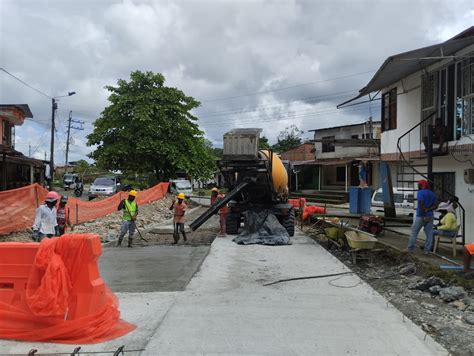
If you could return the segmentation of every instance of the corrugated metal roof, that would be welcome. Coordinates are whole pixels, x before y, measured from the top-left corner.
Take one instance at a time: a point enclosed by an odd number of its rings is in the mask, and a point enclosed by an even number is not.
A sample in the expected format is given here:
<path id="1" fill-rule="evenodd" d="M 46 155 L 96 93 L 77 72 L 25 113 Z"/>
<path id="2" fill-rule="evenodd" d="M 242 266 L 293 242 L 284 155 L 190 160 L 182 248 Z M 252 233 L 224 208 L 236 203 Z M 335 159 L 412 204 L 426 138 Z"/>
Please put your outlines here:
<path id="1" fill-rule="evenodd" d="M 460 34 L 451 39 L 441 43 L 413 50 L 388 57 L 366 86 L 360 90 L 357 96 L 337 106 L 338 108 L 348 103 L 358 99 L 373 92 L 383 89 L 412 74 L 435 63 L 440 61 L 447 57 L 453 56 L 455 53 L 468 46 L 474 44 L 474 26 L 471 27 Z"/>
<path id="2" fill-rule="evenodd" d="M 29 104 L 0 104 L 0 108 L 16 107 L 20 109 L 23 113 L 26 119 L 27 118 L 33 118 L 33 115 L 28 105 Z"/>

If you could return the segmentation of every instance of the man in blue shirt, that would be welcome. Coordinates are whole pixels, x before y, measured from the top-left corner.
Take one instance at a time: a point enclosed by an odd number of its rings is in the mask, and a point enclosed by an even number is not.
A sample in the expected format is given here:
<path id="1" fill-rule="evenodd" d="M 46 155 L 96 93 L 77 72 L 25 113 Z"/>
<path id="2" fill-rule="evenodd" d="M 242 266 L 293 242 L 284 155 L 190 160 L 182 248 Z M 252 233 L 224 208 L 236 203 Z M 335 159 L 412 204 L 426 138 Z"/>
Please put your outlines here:
<path id="1" fill-rule="evenodd" d="M 429 189 L 429 183 L 425 180 L 418 181 L 417 204 L 416 216 L 413 223 L 411 234 L 408 244 L 407 251 L 409 252 L 413 252 L 421 228 L 424 228 L 424 232 L 426 237 L 424 248 L 424 254 L 429 254 L 431 246 L 430 242 L 430 238 L 433 227 L 433 212 L 437 207 L 437 199 L 435 193 Z"/>

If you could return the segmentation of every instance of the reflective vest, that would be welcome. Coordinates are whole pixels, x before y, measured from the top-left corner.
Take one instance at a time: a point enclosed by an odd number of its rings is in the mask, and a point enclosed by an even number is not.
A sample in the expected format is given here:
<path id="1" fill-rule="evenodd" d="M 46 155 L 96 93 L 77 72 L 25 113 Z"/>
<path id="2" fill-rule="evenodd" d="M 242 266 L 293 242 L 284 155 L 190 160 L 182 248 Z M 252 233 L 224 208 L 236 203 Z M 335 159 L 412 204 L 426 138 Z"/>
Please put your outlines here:
<path id="1" fill-rule="evenodd" d="M 137 206 L 136 201 L 130 202 L 129 202 L 128 199 L 124 200 L 123 219 L 125 221 L 132 221 L 132 216 L 135 216 L 137 211 Z"/>

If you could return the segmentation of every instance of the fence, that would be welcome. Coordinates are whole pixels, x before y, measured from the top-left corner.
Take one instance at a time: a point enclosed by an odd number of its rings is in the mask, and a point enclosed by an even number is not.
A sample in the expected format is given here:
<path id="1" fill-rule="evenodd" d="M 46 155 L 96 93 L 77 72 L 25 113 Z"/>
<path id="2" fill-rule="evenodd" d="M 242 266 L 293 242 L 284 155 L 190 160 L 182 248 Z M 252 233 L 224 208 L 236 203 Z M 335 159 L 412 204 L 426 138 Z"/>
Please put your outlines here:
<path id="1" fill-rule="evenodd" d="M 36 208 L 43 202 L 48 191 L 36 183 L 26 187 L 0 192 L 0 234 L 7 234 L 16 231 L 32 227 L 34 221 Z M 72 197 L 69 199 L 68 204 L 70 211 L 71 223 L 78 224 L 105 216 L 116 211 L 120 201 L 128 196 L 128 192 L 120 192 L 110 197 L 99 201 L 85 201 Z M 140 206 L 161 199 L 166 195 L 168 188 L 168 183 L 159 183 L 151 188 L 138 192 L 137 202 Z"/>

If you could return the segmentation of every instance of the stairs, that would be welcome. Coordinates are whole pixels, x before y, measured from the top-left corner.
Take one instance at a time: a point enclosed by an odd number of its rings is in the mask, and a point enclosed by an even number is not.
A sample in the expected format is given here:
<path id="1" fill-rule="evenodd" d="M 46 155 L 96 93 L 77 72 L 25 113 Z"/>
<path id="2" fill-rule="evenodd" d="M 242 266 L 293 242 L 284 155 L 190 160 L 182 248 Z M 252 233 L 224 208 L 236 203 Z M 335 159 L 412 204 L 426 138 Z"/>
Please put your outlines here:
<path id="1" fill-rule="evenodd" d="M 437 154 L 433 153 L 431 148 L 431 159 L 430 161 L 429 153 L 425 152 L 425 148 L 421 141 L 421 137 L 428 131 L 424 128 L 432 123 L 432 119 L 436 112 L 435 111 L 398 138 L 397 147 L 398 151 L 397 174 L 397 186 L 400 190 L 414 192 L 414 210 L 417 206 L 416 192 L 418 191 L 417 182 L 422 179 L 426 179 L 433 188 L 434 182 L 430 176 L 429 167 L 431 161 L 433 167 L 433 157 L 446 154 L 446 153 Z M 461 228 L 457 237 L 462 237 L 462 245 L 465 245 L 465 210 L 461 203 L 458 203 L 460 216 L 458 216 L 458 220 L 461 224 Z M 455 192 L 450 192 L 441 187 L 442 193 L 450 197 L 455 197 Z"/>
<path id="2" fill-rule="evenodd" d="M 347 192 L 341 191 L 326 190 L 317 191 L 305 192 L 298 191 L 290 193 L 290 198 L 298 198 L 303 197 L 309 202 L 321 204 L 328 204 L 335 205 L 347 203 L 349 194 Z"/>

